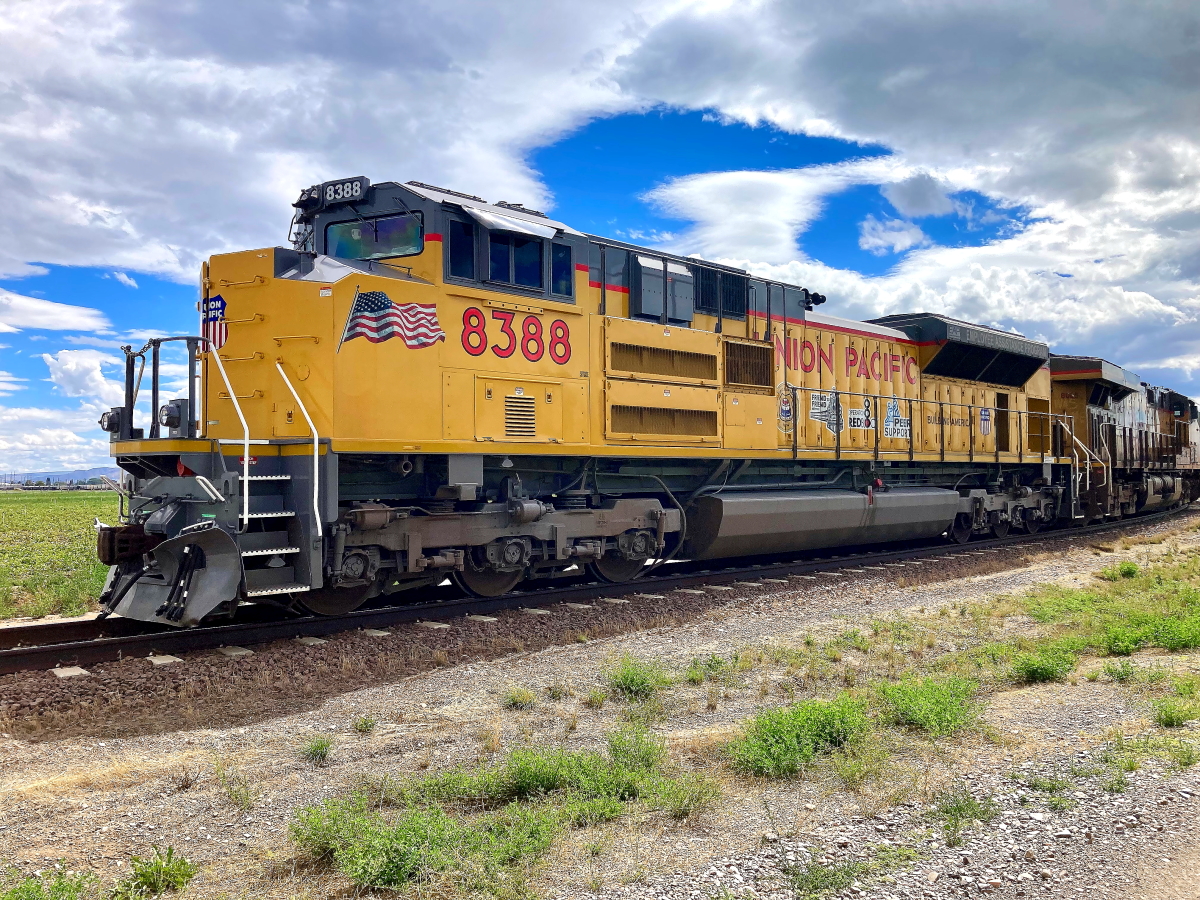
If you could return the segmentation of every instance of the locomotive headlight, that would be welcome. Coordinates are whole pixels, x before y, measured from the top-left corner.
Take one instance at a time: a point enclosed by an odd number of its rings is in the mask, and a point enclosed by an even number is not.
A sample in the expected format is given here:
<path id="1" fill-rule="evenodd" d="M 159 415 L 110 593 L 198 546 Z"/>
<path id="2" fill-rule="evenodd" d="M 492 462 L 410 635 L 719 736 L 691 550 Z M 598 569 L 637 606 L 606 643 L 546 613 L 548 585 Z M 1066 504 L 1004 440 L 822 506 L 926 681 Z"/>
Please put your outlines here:
<path id="1" fill-rule="evenodd" d="M 114 434 L 120 431 L 122 408 L 113 408 L 101 415 L 98 421 L 100 428 L 107 433 Z"/>
<path id="2" fill-rule="evenodd" d="M 181 421 L 180 409 L 175 403 L 169 403 L 162 406 L 158 412 L 158 421 L 161 426 L 171 429 L 175 429 L 179 428 Z"/>

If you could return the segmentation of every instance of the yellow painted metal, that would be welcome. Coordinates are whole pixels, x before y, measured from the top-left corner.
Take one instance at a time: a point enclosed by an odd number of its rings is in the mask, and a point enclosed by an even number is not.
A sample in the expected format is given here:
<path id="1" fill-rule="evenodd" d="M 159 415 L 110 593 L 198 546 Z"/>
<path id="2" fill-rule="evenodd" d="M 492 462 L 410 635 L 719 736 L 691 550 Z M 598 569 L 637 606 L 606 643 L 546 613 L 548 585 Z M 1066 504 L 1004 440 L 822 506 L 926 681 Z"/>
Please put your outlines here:
<path id="1" fill-rule="evenodd" d="M 299 440 L 309 436 L 308 425 L 274 365 L 282 361 L 322 437 L 341 452 L 528 453 L 571 455 L 719 457 L 732 450 L 745 457 L 1016 460 L 1032 450 L 1028 411 L 1046 413 L 1050 395 L 1050 375 L 1041 369 L 1020 389 L 921 377 L 920 369 L 936 349 L 877 333 L 869 326 L 774 321 L 765 341 L 758 338 L 763 321 L 725 319 L 717 335 L 715 317 L 698 315 L 690 328 L 627 319 L 627 295 L 610 290 L 602 316 L 600 290 L 589 286 L 587 272 L 576 268 L 574 304 L 443 283 L 441 242 L 429 241 L 422 255 L 402 260 L 412 278 L 355 272 L 332 284 L 274 278 L 272 249 L 213 256 L 204 274 L 204 289 L 225 299 L 228 339 L 220 352 L 254 439 Z M 356 293 L 381 290 L 394 302 L 433 305 L 445 338 L 428 347 L 409 348 L 399 336 L 379 343 L 343 336 Z M 231 401 L 202 354 L 202 435 L 207 438 L 238 439 L 242 434 Z M 771 384 L 729 384 L 724 347 L 730 340 L 771 348 Z M 998 408 L 997 392 L 1008 401 L 1007 411 Z"/>

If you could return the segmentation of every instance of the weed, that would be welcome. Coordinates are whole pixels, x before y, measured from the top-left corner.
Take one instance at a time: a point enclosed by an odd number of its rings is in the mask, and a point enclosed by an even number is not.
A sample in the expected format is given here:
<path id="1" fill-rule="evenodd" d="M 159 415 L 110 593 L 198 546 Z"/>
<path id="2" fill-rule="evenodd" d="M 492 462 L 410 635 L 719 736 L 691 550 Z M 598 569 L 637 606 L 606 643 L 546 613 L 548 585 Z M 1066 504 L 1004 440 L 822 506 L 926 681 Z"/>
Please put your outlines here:
<path id="1" fill-rule="evenodd" d="M 246 775 L 227 765 L 225 761 L 218 759 L 215 764 L 215 777 L 218 784 L 229 800 L 240 810 L 247 811 L 253 808 L 257 793 L 249 779 Z"/>
<path id="2" fill-rule="evenodd" d="M 478 735 L 481 749 L 486 753 L 494 753 L 500 750 L 501 744 L 501 727 L 497 724 L 494 724 L 480 729 Z"/>
<path id="3" fill-rule="evenodd" d="M 1179 676 L 1174 679 L 1174 691 L 1177 696 L 1188 699 L 1195 699 L 1200 687 L 1200 678 L 1194 676 Z"/>
<path id="4" fill-rule="evenodd" d="M 857 650 L 862 653 L 867 653 L 871 648 L 871 644 L 868 638 L 857 629 L 853 629 L 844 633 L 839 640 L 847 647 Z"/>
<path id="5" fill-rule="evenodd" d="M 850 887 L 855 881 L 869 872 L 869 865 L 864 862 L 830 863 L 826 864 L 812 860 L 803 865 L 792 866 L 784 869 L 796 900 L 818 900 L 833 894 L 838 894 Z"/>
<path id="6" fill-rule="evenodd" d="M 1075 808 L 1078 804 L 1072 799 L 1059 795 L 1055 795 L 1048 798 L 1047 804 L 1050 809 L 1061 812 L 1070 810 Z"/>
<path id="7" fill-rule="evenodd" d="M 710 685 L 707 690 L 706 695 L 706 709 L 709 711 L 716 711 L 721 695 L 721 689 L 715 685 Z"/>
<path id="8" fill-rule="evenodd" d="M 1105 630 L 1102 641 L 1104 651 L 1112 656 L 1129 656 L 1141 647 L 1144 639 L 1141 630 L 1121 624 L 1107 626 Z"/>
<path id="9" fill-rule="evenodd" d="M 886 765 L 889 754 L 877 744 L 858 741 L 836 749 L 830 755 L 830 764 L 836 774 L 846 787 L 852 791 L 859 791 L 867 781 L 878 777 Z"/>
<path id="10" fill-rule="evenodd" d="M 742 773 L 768 777 L 783 777 L 795 775 L 814 760 L 817 754 L 843 746 L 866 735 L 870 728 L 865 702 L 843 694 L 831 701 L 811 700 L 783 707 L 761 711 L 748 721 L 741 736 L 730 743 L 727 749 L 734 769 Z"/>
<path id="11" fill-rule="evenodd" d="M 1101 570 L 1099 577 L 1107 581 L 1114 582 L 1124 579 L 1128 579 L 1136 577 L 1139 573 L 1139 568 L 1134 562 L 1126 561 L 1116 565 L 1107 567 Z"/>
<path id="12" fill-rule="evenodd" d="M 976 822 L 987 823 L 993 820 L 997 814 L 996 806 L 989 800 L 978 800 L 964 788 L 958 788 L 940 794 L 930 814 L 931 818 L 942 821 L 946 845 L 954 847 L 961 845 L 963 830 Z"/>
<path id="13" fill-rule="evenodd" d="M 300 750 L 301 758 L 318 767 L 324 766 L 327 762 L 332 751 L 333 743 L 330 737 L 322 735 L 309 740 Z"/>
<path id="14" fill-rule="evenodd" d="M 84 900 L 95 895 L 98 885 L 97 879 L 93 875 L 56 870 L 23 877 L 16 871 L 0 872 L 0 900 Z"/>
<path id="15" fill-rule="evenodd" d="M 1166 752 L 1174 767 L 1178 769 L 1186 769 L 1200 762 L 1200 748 L 1187 741 L 1181 740 L 1166 748 Z"/>
<path id="16" fill-rule="evenodd" d="M 1048 794 L 1056 794 L 1073 786 L 1072 781 L 1060 776 L 1035 774 L 1027 776 L 1018 776 L 1018 779 L 1031 789 Z"/>
<path id="17" fill-rule="evenodd" d="M 598 687 L 589 691 L 583 701 L 584 705 L 592 709 L 599 709 L 603 707 L 607 699 L 608 693 Z"/>
<path id="18" fill-rule="evenodd" d="M 1114 681 L 1121 683 L 1129 681 L 1134 675 L 1136 671 L 1136 667 L 1128 660 L 1122 660 L 1118 662 L 1109 662 L 1104 664 L 1104 673 Z"/>
<path id="19" fill-rule="evenodd" d="M 371 733 L 375 728 L 377 724 L 377 719 L 370 716 L 363 715 L 355 718 L 352 724 L 353 730 L 358 733 L 363 735 Z"/>
<path id="20" fill-rule="evenodd" d="M 173 779 L 175 790 L 179 792 L 184 792 L 189 790 L 195 786 L 200 780 L 201 776 L 199 770 L 190 766 L 184 766 L 175 773 Z"/>
<path id="21" fill-rule="evenodd" d="M 616 765 L 634 771 L 651 771 L 657 769 L 666 758 L 666 747 L 663 741 L 644 729 L 630 727 L 616 731 L 608 736 L 608 755 Z"/>
<path id="22" fill-rule="evenodd" d="M 572 733 L 576 731 L 578 727 L 578 715 L 574 712 L 570 712 L 565 716 L 563 721 L 564 735 Z"/>
<path id="23" fill-rule="evenodd" d="M 653 695 L 643 699 L 629 704 L 623 711 L 622 717 L 628 722 L 638 726 L 647 727 L 667 720 L 667 710 L 661 698 Z"/>
<path id="24" fill-rule="evenodd" d="M 1014 659 L 1012 665 L 1014 680 L 1023 683 L 1037 683 L 1063 680 L 1074 668 L 1076 664 L 1075 655 L 1061 648 L 1047 647 L 1031 653 L 1020 653 Z"/>
<path id="25" fill-rule="evenodd" d="M 546 693 L 549 698 L 554 701 L 559 701 L 573 695 L 573 691 L 569 685 L 559 681 L 555 681 L 545 688 Z"/>
<path id="26" fill-rule="evenodd" d="M 532 709 L 536 703 L 536 696 L 533 691 L 521 686 L 510 686 L 502 696 L 501 705 L 506 709 L 524 711 Z"/>
<path id="27" fill-rule="evenodd" d="M 698 685 L 707 680 L 715 680 L 726 674 L 731 667 L 730 661 L 716 654 L 710 654 L 707 658 L 694 657 L 689 664 L 684 673 L 683 678 L 689 684 Z"/>
<path id="28" fill-rule="evenodd" d="M 1103 781 L 1101 785 L 1103 790 L 1110 793 L 1122 793 L 1126 791 L 1130 782 L 1125 772 L 1118 772 Z"/>
<path id="29" fill-rule="evenodd" d="M 660 810 L 676 821 L 681 821 L 715 806 L 721 795 L 719 784 L 713 779 L 698 773 L 687 773 L 672 779 L 657 781 L 645 800 L 650 808 Z"/>
<path id="30" fill-rule="evenodd" d="M 1087 673 L 1085 677 L 1090 682 L 1097 682 L 1101 674 L 1099 670 L 1092 670 Z"/>
<path id="31" fill-rule="evenodd" d="M 612 694 L 628 701 L 647 699 L 661 689 L 671 684 L 671 679 L 659 663 L 652 660 L 643 660 L 625 653 L 606 672 L 609 689 Z"/>
<path id="32" fill-rule="evenodd" d="M 921 728 L 935 738 L 949 734 L 971 725 L 978 717 L 979 707 L 974 698 L 978 687 L 975 681 L 951 675 L 919 679 L 907 678 L 895 683 L 880 685 L 879 692 L 897 723 Z"/>
<path id="33" fill-rule="evenodd" d="M 168 846 L 165 851 L 156 846 L 149 858 L 131 857 L 131 873 L 118 883 L 113 894 L 114 900 L 133 900 L 156 897 L 167 891 L 178 891 L 185 887 L 199 870 L 198 866 L 181 855 L 176 855 L 172 847 Z"/>
<path id="34" fill-rule="evenodd" d="M 1167 697 L 1155 701 L 1153 705 L 1153 719 L 1159 726 L 1167 728 L 1177 728 L 1200 716 L 1200 712 L 1194 703 L 1173 697 Z"/>

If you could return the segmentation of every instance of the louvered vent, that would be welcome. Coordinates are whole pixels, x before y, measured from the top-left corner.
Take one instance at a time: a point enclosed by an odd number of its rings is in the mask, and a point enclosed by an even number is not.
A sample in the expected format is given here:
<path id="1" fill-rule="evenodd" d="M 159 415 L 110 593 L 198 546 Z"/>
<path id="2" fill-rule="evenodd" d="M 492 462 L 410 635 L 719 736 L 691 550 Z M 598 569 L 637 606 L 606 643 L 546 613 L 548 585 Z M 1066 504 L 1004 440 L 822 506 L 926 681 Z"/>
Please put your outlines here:
<path id="1" fill-rule="evenodd" d="M 623 343 L 612 343 L 611 348 L 611 369 L 617 371 L 626 371 L 670 377 L 715 380 L 717 376 L 717 359 L 715 355 L 690 352 Z"/>
<path id="2" fill-rule="evenodd" d="M 772 358 L 773 349 L 770 345 L 727 342 L 725 346 L 725 382 L 732 385 L 747 386 L 771 387 L 773 383 Z"/>
<path id="3" fill-rule="evenodd" d="M 537 437 L 536 416 L 536 398 L 521 396 L 508 395 L 504 397 L 505 436 L 512 438 L 533 438 Z"/>
<path id="4" fill-rule="evenodd" d="M 715 411 L 614 405 L 611 409 L 612 432 L 664 435 L 717 436 L 717 415 Z"/>

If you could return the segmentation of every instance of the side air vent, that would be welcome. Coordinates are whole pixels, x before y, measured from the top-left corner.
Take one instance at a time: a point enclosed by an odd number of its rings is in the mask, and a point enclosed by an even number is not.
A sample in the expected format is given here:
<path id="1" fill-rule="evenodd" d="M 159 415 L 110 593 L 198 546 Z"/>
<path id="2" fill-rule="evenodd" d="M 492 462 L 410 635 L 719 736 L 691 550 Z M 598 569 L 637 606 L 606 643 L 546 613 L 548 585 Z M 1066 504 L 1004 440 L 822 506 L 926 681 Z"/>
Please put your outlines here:
<path id="1" fill-rule="evenodd" d="M 613 405 L 611 409 L 612 431 L 616 433 L 630 433 L 664 435 L 717 436 L 717 412 L 709 410 L 691 410 L 635 406 Z"/>
<path id="2" fill-rule="evenodd" d="M 713 380 L 717 378 L 717 357 L 713 355 L 624 343 L 611 343 L 610 367 L 611 371 L 624 371 L 668 377 Z"/>
<path id="3" fill-rule="evenodd" d="M 536 398 L 532 397 L 508 395 L 504 399 L 504 420 L 505 436 L 512 438 L 533 438 L 537 437 L 536 416 Z"/>
<path id="4" fill-rule="evenodd" d="M 728 342 L 725 345 L 725 379 L 727 384 L 733 385 L 769 388 L 773 386 L 772 355 L 774 351 L 771 345 Z"/>

